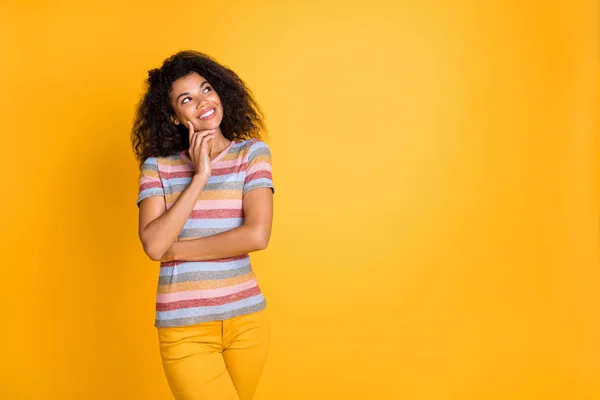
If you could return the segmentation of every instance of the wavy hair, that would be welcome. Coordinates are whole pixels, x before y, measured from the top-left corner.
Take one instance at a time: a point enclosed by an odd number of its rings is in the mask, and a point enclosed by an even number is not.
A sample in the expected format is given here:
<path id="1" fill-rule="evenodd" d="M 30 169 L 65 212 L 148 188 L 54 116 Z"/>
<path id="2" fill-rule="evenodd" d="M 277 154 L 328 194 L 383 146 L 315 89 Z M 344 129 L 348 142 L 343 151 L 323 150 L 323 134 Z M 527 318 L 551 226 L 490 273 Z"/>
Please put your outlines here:
<path id="1" fill-rule="evenodd" d="M 131 134 L 131 138 L 133 150 L 140 165 L 149 157 L 165 157 L 189 148 L 188 129 L 182 125 L 175 125 L 171 118 L 175 114 L 168 98 L 174 81 L 195 71 L 208 81 L 219 96 L 223 109 L 223 117 L 220 127 L 223 137 L 233 141 L 261 138 L 261 134 L 265 129 L 262 112 L 251 91 L 240 77 L 229 68 L 220 64 L 208 55 L 195 51 L 188 50 L 176 53 L 165 60 L 161 67 L 149 70 L 146 82 L 146 90 L 138 105 Z"/>

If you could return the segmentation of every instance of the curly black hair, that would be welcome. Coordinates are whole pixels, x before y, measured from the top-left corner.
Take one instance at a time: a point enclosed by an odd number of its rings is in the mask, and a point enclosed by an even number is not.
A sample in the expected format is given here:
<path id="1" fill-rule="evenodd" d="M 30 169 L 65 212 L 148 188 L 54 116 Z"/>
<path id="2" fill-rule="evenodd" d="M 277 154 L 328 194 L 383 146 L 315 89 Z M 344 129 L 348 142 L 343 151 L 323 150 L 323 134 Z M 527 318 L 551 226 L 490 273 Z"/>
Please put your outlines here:
<path id="1" fill-rule="evenodd" d="M 149 157 L 162 157 L 171 155 L 189 148 L 188 129 L 182 125 L 175 125 L 170 117 L 175 114 L 169 100 L 169 95 L 174 81 L 195 71 L 207 80 L 213 87 L 220 98 L 223 109 L 223 117 L 220 127 L 224 137 L 233 141 L 261 138 L 261 132 L 265 131 L 262 112 L 251 91 L 240 77 L 229 68 L 220 64 L 208 55 L 195 51 L 188 50 L 176 53 L 165 60 L 161 67 L 149 70 L 146 82 L 146 91 L 138 105 L 131 134 L 133 150 L 140 165 Z"/>

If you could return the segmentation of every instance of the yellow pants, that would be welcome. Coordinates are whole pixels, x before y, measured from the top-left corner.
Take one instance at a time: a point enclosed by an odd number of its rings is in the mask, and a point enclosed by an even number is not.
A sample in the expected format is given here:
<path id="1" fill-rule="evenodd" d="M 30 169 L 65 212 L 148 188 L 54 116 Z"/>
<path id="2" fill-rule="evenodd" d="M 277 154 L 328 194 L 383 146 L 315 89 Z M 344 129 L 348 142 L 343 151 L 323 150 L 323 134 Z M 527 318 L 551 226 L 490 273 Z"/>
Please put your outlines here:
<path id="1" fill-rule="evenodd" d="M 221 321 L 208 322 L 182 327 L 158 328 L 158 333 L 161 356 L 164 369 L 171 390 L 176 400 L 251 400 L 257 387 L 266 357 L 269 340 L 269 327 L 266 310 L 257 312 Z"/>

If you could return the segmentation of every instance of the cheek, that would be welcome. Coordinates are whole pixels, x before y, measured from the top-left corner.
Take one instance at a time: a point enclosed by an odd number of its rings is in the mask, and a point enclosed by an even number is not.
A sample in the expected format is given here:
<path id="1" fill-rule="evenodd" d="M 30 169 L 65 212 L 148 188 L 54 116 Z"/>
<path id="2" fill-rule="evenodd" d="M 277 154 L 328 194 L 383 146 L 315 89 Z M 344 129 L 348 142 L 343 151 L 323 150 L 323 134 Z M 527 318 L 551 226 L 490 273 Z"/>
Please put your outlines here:
<path id="1" fill-rule="evenodd" d="M 193 107 L 189 106 L 181 106 L 176 112 L 176 114 L 180 120 L 180 121 L 184 120 L 184 124 L 186 119 L 189 119 L 190 115 L 193 115 Z"/>
<path id="2" fill-rule="evenodd" d="M 174 118 L 178 118 L 178 120 L 180 116 L 180 112 L 178 108 L 171 102 L 170 104 L 171 106 L 171 111 Z"/>
<path id="3" fill-rule="evenodd" d="M 211 96 L 211 100 L 221 106 L 222 106 L 221 101 L 218 95 L 214 92 L 212 93 L 215 93 Z"/>

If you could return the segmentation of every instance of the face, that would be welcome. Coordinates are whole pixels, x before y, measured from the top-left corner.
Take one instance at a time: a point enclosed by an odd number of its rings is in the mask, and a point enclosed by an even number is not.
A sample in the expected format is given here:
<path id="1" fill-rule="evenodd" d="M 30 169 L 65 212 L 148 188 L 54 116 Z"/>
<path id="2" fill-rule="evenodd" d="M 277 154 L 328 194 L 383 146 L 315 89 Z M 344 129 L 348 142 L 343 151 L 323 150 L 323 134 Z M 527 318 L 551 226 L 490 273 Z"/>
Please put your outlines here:
<path id="1" fill-rule="evenodd" d="M 187 121 L 191 121 L 196 131 L 218 128 L 223 118 L 223 110 L 220 99 L 218 95 L 208 81 L 196 72 L 192 72 L 186 76 L 178 79 L 172 85 L 171 92 L 169 96 L 171 104 L 175 114 L 172 118 L 174 123 L 189 128 Z"/>

